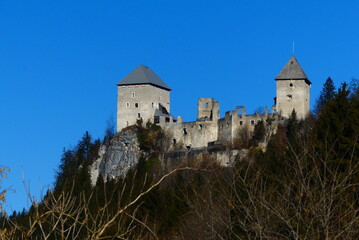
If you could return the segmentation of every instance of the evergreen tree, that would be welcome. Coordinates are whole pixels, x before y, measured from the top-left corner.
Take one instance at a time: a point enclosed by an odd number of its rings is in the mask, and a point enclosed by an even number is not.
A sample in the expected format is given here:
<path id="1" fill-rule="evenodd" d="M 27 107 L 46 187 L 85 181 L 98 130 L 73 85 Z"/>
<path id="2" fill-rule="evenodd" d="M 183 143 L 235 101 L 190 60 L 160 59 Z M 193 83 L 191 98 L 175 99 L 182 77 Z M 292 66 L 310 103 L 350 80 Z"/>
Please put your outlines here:
<path id="1" fill-rule="evenodd" d="M 287 124 L 286 135 L 290 143 L 294 143 L 296 140 L 297 135 L 299 126 L 299 123 L 297 117 L 296 112 L 293 108 L 293 110 L 290 117 L 289 118 Z"/>
<path id="2" fill-rule="evenodd" d="M 357 149 L 354 144 L 357 144 L 358 134 L 358 123 L 359 117 L 358 108 L 355 103 L 350 97 L 350 93 L 347 83 L 343 83 L 332 101 L 328 102 L 323 108 L 319 115 L 314 127 L 313 132 L 315 139 L 312 145 L 316 147 L 319 153 L 322 158 L 330 158 L 333 166 L 337 166 L 337 162 L 339 161 L 343 163 L 338 170 L 342 172 L 346 170 L 346 161 L 352 158 L 353 154 L 353 147 Z"/>
<path id="3" fill-rule="evenodd" d="M 326 103 L 334 99 L 335 95 L 335 88 L 333 80 L 329 77 L 328 78 L 324 84 L 318 100 L 316 105 L 317 105 L 315 110 L 316 114 L 320 114 L 319 113 L 322 109 Z"/>
<path id="4" fill-rule="evenodd" d="M 349 86 L 350 91 L 351 93 L 351 97 L 354 98 L 359 98 L 359 79 L 355 78 L 353 78 L 350 83 Z"/>
<path id="5" fill-rule="evenodd" d="M 55 189 L 59 189 L 60 190 L 64 185 L 66 181 L 76 173 L 77 169 L 77 165 L 74 157 L 76 153 L 72 150 L 66 150 L 64 147 L 62 157 L 60 161 L 59 169 L 56 174 L 57 174 L 55 184 Z"/>
<path id="6" fill-rule="evenodd" d="M 86 131 L 84 135 L 80 141 L 79 142 L 76 148 L 76 154 L 77 162 L 79 166 L 83 164 L 89 164 L 89 160 L 92 160 L 90 159 L 89 159 L 93 146 L 92 139 L 91 135 Z"/>
<path id="7" fill-rule="evenodd" d="M 259 143 L 264 140 L 266 132 L 266 128 L 265 127 L 264 122 L 265 121 L 262 120 L 258 121 L 254 128 L 253 136 L 252 139 L 253 145 L 257 145 Z"/>

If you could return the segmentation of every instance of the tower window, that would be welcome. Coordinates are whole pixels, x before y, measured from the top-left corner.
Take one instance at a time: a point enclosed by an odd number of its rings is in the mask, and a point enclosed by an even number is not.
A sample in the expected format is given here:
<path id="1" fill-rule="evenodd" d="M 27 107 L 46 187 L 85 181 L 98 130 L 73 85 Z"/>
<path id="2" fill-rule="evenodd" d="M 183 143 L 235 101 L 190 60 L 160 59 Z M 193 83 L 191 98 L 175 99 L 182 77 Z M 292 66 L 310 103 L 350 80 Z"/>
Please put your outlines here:
<path id="1" fill-rule="evenodd" d="M 240 121 L 240 125 L 242 126 L 243 125 L 243 121 Z"/>
<path id="2" fill-rule="evenodd" d="M 254 125 L 255 123 L 255 121 L 253 120 L 251 120 L 251 125 Z"/>
<path id="3" fill-rule="evenodd" d="M 292 99 L 292 95 L 290 94 L 289 94 L 286 96 L 290 99 Z"/>
<path id="4" fill-rule="evenodd" d="M 293 87 L 293 83 L 288 84 L 291 86 L 289 87 Z"/>
<path id="5" fill-rule="evenodd" d="M 132 98 L 135 98 L 135 92 L 132 92 Z"/>
<path id="6" fill-rule="evenodd" d="M 160 123 L 160 119 L 159 116 L 155 116 L 154 119 L 154 123 L 156 123 L 156 124 Z"/>
<path id="7" fill-rule="evenodd" d="M 138 108 L 139 106 L 139 104 L 137 103 L 135 103 L 135 108 Z"/>
<path id="8" fill-rule="evenodd" d="M 186 128 L 183 128 L 183 134 L 186 135 L 187 135 L 187 131 Z"/>
<path id="9" fill-rule="evenodd" d="M 138 114 L 138 118 L 141 118 L 141 116 L 139 112 Z"/>
<path id="10" fill-rule="evenodd" d="M 126 104 L 126 108 L 130 108 L 130 103 L 128 101 Z"/>
<path id="11" fill-rule="evenodd" d="M 209 107 L 209 103 L 207 101 L 205 104 L 206 109 L 207 108 Z"/>
<path id="12" fill-rule="evenodd" d="M 154 107 L 154 103 L 152 101 L 152 109 Z"/>

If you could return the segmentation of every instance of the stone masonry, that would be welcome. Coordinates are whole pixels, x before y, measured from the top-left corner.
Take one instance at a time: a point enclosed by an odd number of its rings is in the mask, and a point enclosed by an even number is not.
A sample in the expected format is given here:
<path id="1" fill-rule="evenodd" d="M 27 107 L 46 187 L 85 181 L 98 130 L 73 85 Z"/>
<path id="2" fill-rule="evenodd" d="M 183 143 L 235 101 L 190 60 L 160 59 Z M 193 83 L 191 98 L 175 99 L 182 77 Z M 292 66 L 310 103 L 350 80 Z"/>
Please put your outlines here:
<path id="1" fill-rule="evenodd" d="M 124 128 L 130 125 L 136 124 L 137 120 L 142 119 L 145 124 L 148 121 L 158 124 L 171 136 L 173 148 L 181 149 L 188 148 L 200 148 L 219 143 L 231 143 L 238 135 L 238 131 L 246 128 L 249 133 L 253 132 L 255 124 L 261 120 L 271 119 L 277 121 L 289 117 L 293 110 L 295 110 L 299 119 L 303 119 L 309 114 L 310 87 L 311 83 L 300 66 L 296 58 L 293 55 L 288 62 L 276 78 L 276 93 L 275 102 L 269 114 L 267 106 L 264 113 L 246 114 L 245 106 L 237 106 L 234 110 L 226 112 L 223 118 L 220 117 L 219 102 L 212 98 L 199 98 L 197 120 L 192 122 L 183 122 L 180 116 L 176 119 L 170 114 L 170 89 L 152 70 L 145 66 L 141 65 L 118 83 L 118 96 L 117 131 L 121 131 Z"/>

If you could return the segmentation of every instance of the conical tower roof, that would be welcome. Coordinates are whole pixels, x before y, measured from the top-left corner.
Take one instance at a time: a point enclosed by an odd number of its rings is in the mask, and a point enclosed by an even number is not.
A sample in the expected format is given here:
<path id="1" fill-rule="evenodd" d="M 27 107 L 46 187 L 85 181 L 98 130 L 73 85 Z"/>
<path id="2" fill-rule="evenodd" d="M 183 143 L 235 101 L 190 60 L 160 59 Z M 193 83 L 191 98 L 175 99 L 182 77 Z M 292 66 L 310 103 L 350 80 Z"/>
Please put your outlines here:
<path id="1" fill-rule="evenodd" d="M 152 85 L 162 88 L 169 91 L 171 90 L 169 86 L 162 81 L 149 67 L 142 65 L 140 65 L 136 68 L 129 74 L 119 82 L 117 84 L 118 86 L 129 85 L 149 84 Z"/>
<path id="2" fill-rule="evenodd" d="M 276 80 L 304 80 L 309 84 L 311 84 L 310 80 L 308 78 L 299 64 L 297 60 L 293 55 L 284 67 L 279 74 L 275 79 Z"/>

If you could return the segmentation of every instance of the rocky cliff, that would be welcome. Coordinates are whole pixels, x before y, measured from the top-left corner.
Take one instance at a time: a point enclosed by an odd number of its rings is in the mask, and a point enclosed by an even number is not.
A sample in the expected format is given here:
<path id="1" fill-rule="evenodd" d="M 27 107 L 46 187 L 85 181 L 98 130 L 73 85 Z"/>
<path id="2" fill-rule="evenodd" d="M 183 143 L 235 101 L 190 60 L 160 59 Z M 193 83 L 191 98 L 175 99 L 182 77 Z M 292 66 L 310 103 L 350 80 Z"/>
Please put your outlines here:
<path id="1" fill-rule="evenodd" d="M 91 176 L 92 184 L 95 184 L 97 179 L 100 174 L 106 178 L 114 178 L 124 176 L 127 172 L 129 170 L 136 165 L 139 159 L 140 155 L 140 150 L 135 129 L 129 129 L 116 134 L 115 136 L 108 145 L 102 145 L 99 151 L 99 156 L 94 162 L 91 167 Z"/>
<path id="2" fill-rule="evenodd" d="M 109 144 L 100 146 L 98 157 L 90 167 L 92 184 L 95 185 L 97 179 L 100 174 L 106 179 L 109 178 L 111 179 L 124 176 L 132 168 L 136 166 L 141 156 L 147 158 L 155 156 L 159 159 L 163 168 L 168 170 L 183 165 L 184 159 L 187 164 L 192 164 L 205 158 L 211 159 L 221 166 L 233 166 L 236 160 L 246 155 L 247 151 L 246 149 L 239 150 L 229 149 L 222 145 L 199 148 L 183 149 L 171 150 L 169 142 L 171 141 L 164 135 L 159 134 L 162 130 L 156 126 L 156 130 L 140 127 L 131 127 L 123 130 L 115 135 Z M 162 149 L 156 152 L 152 152 L 154 148 Z M 139 138 L 143 141 L 140 149 Z M 147 152 L 145 146 L 149 147 Z"/>

